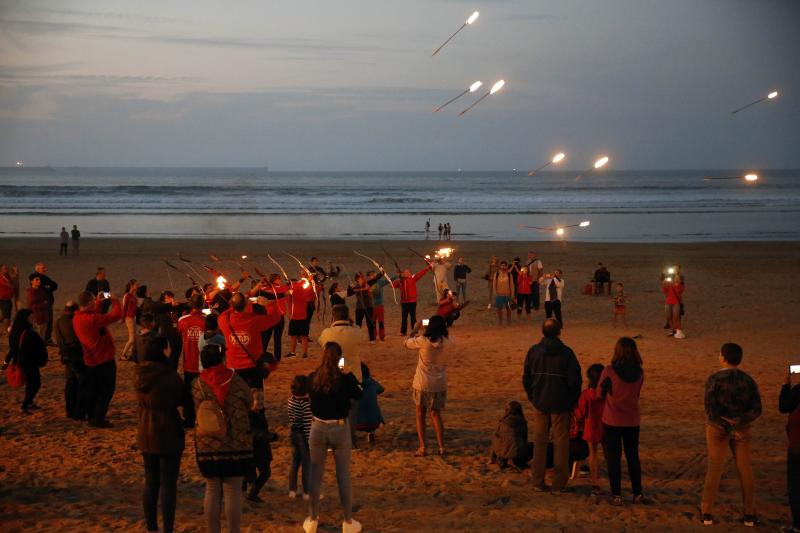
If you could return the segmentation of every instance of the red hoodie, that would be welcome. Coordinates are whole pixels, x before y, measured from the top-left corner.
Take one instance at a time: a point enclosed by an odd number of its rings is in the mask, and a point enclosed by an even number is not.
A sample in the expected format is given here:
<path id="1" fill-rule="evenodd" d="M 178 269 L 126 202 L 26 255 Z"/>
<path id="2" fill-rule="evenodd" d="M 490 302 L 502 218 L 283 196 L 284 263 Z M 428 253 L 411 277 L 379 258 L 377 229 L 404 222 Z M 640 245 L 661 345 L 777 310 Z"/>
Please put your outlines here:
<path id="1" fill-rule="evenodd" d="M 220 315 L 218 321 L 219 327 L 226 339 L 226 362 L 228 367 L 241 370 L 255 367 L 257 359 L 262 355 L 263 351 L 261 332 L 271 328 L 280 321 L 281 316 L 277 308 L 271 307 L 266 315 L 257 314 L 252 311 L 252 305 L 248 305 L 243 312 L 234 312 L 232 308 L 227 310 Z"/>
<path id="2" fill-rule="evenodd" d="M 682 295 L 684 291 L 684 287 L 683 283 L 665 283 L 662 288 L 662 290 L 666 297 L 666 304 L 671 305 L 676 305 L 681 303 Z"/>
<path id="3" fill-rule="evenodd" d="M 79 340 L 83 350 L 85 365 L 92 367 L 114 360 L 115 354 L 114 342 L 110 333 L 105 327 L 119 320 L 121 316 L 121 305 L 116 298 L 111 300 L 112 306 L 108 313 L 103 314 L 93 310 L 78 310 L 73 316 L 73 327 L 76 335 Z"/>
<path id="4" fill-rule="evenodd" d="M 392 286 L 400 289 L 401 297 L 401 303 L 415 303 L 417 300 L 417 294 L 416 281 L 423 277 L 431 268 L 427 267 L 411 277 L 400 277 L 392 282 Z"/>
<path id="5" fill-rule="evenodd" d="M 184 360 L 184 371 L 196 373 L 199 372 L 199 349 L 198 344 L 199 338 L 203 335 L 205 326 L 205 318 L 201 311 L 197 310 L 193 310 L 190 314 L 182 316 L 178 321 L 178 329 L 181 335 Z"/>

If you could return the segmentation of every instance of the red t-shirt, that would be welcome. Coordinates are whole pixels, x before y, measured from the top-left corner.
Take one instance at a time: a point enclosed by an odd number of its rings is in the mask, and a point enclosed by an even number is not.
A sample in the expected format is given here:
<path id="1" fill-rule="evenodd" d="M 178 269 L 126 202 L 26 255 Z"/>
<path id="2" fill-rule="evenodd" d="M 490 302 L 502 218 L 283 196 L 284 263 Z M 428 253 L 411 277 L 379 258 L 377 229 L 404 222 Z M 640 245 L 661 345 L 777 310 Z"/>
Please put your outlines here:
<path id="1" fill-rule="evenodd" d="M 137 300 L 136 296 L 130 293 L 126 293 L 123 298 L 122 311 L 122 318 L 135 318 L 138 306 Z"/>
<path id="2" fill-rule="evenodd" d="M 293 306 L 291 320 L 304 320 L 308 318 L 307 307 L 308 303 L 313 300 L 314 290 L 309 282 L 307 287 L 303 287 L 306 282 L 300 281 L 293 284 L 292 289 Z"/>
<path id="3" fill-rule="evenodd" d="M 182 342 L 184 371 L 197 373 L 199 370 L 199 351 L 198 342 L 204 331 L 205 323 L 205 316 L 199 311 L 192 311 L 190 314 L 182 316 L 178 321 L 178 329 L 182 338 Z"/>
<path id="4" fill-rule="evenodd" d="M 118 299 L 111 299 L 112 306 L 108 313 L 103 314 L 92 310 L 78 310 L 73 316 L 73 328 L 83 350 L 85 364 L 90 367 L 97 366 L 103 363 L 114 360 L 115 350 L 113 339 L 106 327 L 120 319 L 121 315 L 121 307 Z"/>
<path id="5" fill-rule="evenodd" d="M 263 351 L 261 332 L 270 328 L 278 323 L 281 316 L 275 307 L 270 308 L 267 315 L 256 314 L 252 310 L 252 305 L 248 305 L 243 312 L 235 312 L 231 308 L 221 314 L 218 321 L 220 329 L 224 334 L 226 341 L 226 363 L 229 368 L 238 369 L 248 369 L 256 366 L 256 361 L 261 355 Z"/>

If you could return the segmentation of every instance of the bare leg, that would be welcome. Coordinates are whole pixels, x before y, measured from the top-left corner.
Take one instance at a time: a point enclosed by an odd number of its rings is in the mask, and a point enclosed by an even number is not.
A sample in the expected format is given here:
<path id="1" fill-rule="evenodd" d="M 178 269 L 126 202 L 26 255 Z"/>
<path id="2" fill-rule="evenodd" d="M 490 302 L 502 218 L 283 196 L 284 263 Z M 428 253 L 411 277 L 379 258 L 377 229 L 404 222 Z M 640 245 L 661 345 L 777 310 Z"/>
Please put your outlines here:
<path id="1" fill-rule="evenodd" d="M 598 447 L 598 443 L 588 443 L 589 449 L 590 450 L 589 459 L 590 474 L 592 485 L 596 486 L 599 485 L 599 466 Z"/>
<path id="2" fill-rule="evenodd" d="M 296 348 L 297 344 L 297 337 L 293 336 L 291 337 L 290 338 L 290 353 L 295 353 Z"/>
<path id="3" fill-rule="evenodd" d="M 426 420 L 426 411 L 425 406 L 420 404 L 416 406 L 416 425 L 419 443 L 419 450 L 424 452 L 425 448 L 425 442 Z"/>
<path id="4" fill-rule="evenodd" d="M 308 337 L 304 336 L 302 337 L 301 338 L 301 342 L 303 350 L 303 354 L 307 354 L 308 350 Z"/>
<path id="5" fill-rule="evenodd" d="M 443 422 L 440 411 L 436 409 L 431 409 L 431 415 L 432 421 L 436 435 L 437 443 L 441 454 L 444 450 L 443 435 L 444 427 Z"/>

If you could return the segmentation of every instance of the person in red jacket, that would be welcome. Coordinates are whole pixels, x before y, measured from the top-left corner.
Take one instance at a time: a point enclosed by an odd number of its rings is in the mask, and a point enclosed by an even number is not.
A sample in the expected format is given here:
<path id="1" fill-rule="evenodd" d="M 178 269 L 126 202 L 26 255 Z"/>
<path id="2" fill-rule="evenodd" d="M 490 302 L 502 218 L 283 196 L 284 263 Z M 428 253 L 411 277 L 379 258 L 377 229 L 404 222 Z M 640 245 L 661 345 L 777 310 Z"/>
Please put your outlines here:
<path id="1" fill-rule="evenodd" d="M 517 277 L 517 314 L 518 322 L 522 322 L 523 305 L 525 310 L 527 319 L 530 319 L 531 315 L 531 310 L 533 306 L 533 284 L 536 280 L 529 274 L 529 270 L 527 266 L 522 266 Z"/>
<path id="2" fill-rule="evenodd" d="M 288 334 L 290 337 L 290 351 L 286 357 L 294 357 L 298 340 L 300 341 L 303 351 L 303 358 L 307 358 L 309 332 L 311 315 L 309 314 L 310 304 L 316 302 L 316 296 L 310 282 L 304 278 L 293 284 L 291 289 L 292 299 L 291 315 L 288 330 Z"/>
<path id="3" fill-rule="evenodd" d="M 401 299 L 401 335 L 406 335 L 409 317 L 413 328 L 413 326 L 416 322 L 417 290 L 416 282 L 420 279 L 432 268 L 429 263 L 428 266 L 420 271 L 416 274 L 412 275 L 409 269 L 403 270 L 398 278 L 393 280 L 392 286 L 400 289 Z"/>
<path id="4" fill-rule="evenodd" d="M 44 338 L 48 323 L 48 316 L 49 302 L 47 294 L 41 283 L 41 278 L 37 276 L 30 279 L 30 285 L 27 289 L 26 296 L 26 300 L 27 308 L 32 310 L 34 324 L 34 328 L 40 337 Z"/>
<path id="5" fill-rule="evenodd" d="M 668 335 L 678 339 L 684 339 L 685 335 L 681 328 L 682 302 L 682 296 L 684 292 L 684 284 L 680 275 L 676 273 L 673 276 L 667 277 L 662 281 L 662 290 L 665 295 L 665 302 L 670 325 L 671 331 Z"/>
<path id="6" fill-rule="evenodd" d="M 106 418 L 109 405 L 115 391 L 116 377 L 115 346 L 108 326 L 119 320 L 123 313 L 118 299 L 110 297 L 111 309 L 106 313 L 101 313 L 94 295 L 88 292 L 82 292 L 78 297 L 79 310 L 73 316 L 73 328 L 82 348 L 86 367 L 86 401 L 90 427 L 101 428 L 114 427 Z"/>
<path id="7" fill-rule="evenodd" d="M 205 328 L 205 316 L 201 313 L 205 303 L 202 295 L 196 294 L 190 298 L 190 313 L 179 318 L 177 327 L 182 339 L 183 369 L 183 382 L 185 391 L 184 398 L 184 423 L 187 428 L 193 428 L 195 423 L 195 411 L 191 393 L 194 380 L 199 376 L 199 348 L 198 341 L 203 335 Z"/>

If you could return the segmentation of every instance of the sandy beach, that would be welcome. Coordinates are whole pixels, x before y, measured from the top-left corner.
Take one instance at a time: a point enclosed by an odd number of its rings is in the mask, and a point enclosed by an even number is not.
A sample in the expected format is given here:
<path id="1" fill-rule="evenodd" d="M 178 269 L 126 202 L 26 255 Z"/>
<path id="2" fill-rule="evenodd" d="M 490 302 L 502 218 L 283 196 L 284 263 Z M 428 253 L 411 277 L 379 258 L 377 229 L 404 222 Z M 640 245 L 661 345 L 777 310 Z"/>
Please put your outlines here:
<path id="1" fill-rule="evenodd" d="M 785 417 L 777 412 L 777 397 L 789 363 L 800 363 L 800 293 L 795 285 L 800 273 L 800 247 L 795 243 L 659 244 L 596 244 L 450 241 L 473 271 L 467 289 L 472 303 L 450 333 L 458 345 L 448 367 L 448 403 L 443 415 L 449 456 L 417 458 L 411 386 L 417 355 L 403 348 L 399 334 L 399 310 L 386 290 L 387 341 L 369 346 L 364 330 L 364 358 L 387 391 L 379 398 L 386 422 L 373 445 L 364 442 L 352 458 L 355 516 L 368 531 L 401 532 L 456 531 L 687 531 L 702 528 L 696 519 L 705 468 L 703 385 L 708 375 L 718 369 L 718 349 L 723 342 L 738 342 L 745 350 L 743 369 L 754 377 L 761 389 L 764 413 L 754 426 L 753 462 L 759 517 L 771 529 L 789 522 L 785 474 L 786 446 Z M 508 401 L 517 399 L 530 412 L 520 381 L 526 350 L 540 338 L 541 310 L 528 324 L 497 327 L 495 312 L 486 309 L 486 283 L 482 278 L 490 256 L 524 258 L 529 248 L 537 251 L 547 271 L 562 268 L 565 278 L 563 341 L 574 349 L 584 370 L 590 363 L 608 363 L 617 337 L 638 335 L 646 372 L 642 396 L 641 452 L 645 490 L 652 504 L 619 508 L 592 499 L 587 477 L 574 481 L 575 493 L 559 495 L 533 493 L 529 473 L 504 472 L 487 462 L 490 436 Z M 4 532 L 70 532 L 145 531 L 140 499 L 144 471 L 135 445 L 136 405 L 133 389 L 134 364 L 118 362 L 117 390 L 109 413 L 114 429 L 93 432 L 64 416 L 63 369 L 52 347 L 38 400 L 43 409 L 22 417 L 18 406 L 23 392 L 0 385 L 0 512 Z M 24 282 L 36 261 L 45 261 L 50 276 L 58 282 L 56 313 L 85 286 L 98 265 L 106 267 L 113 292 L 118 294 L 129 277 L 147 284 L 154 295 L 171 285 L 162 259 L 182 255 L 208 263 L 208 253 L 261 258 L 285 250 L 305 259 L 312 255 L 344 265 L 350 273 L 372 267 L 352 253 L 353 248 L 384 261 L 379 243 L 367 241 L 295 241 L 105 240 L 86 238 L 79 257 L 59 257 L 56 239 L 0 239 L 0 262 L 19 265 Z M 314 345 L 308 360 L 285 360 L 267 382 L 268 420 L 281 439 L 273 445 L 272 477 L 262 495 L 265 505 L 244 504 L 244 531 L 300 532 L 307 503 L 287 498 L 287 471 L 291 459 L 285 405 L 293 375 L 310 372 L 319 361 L 320 348 Z M 178 489 L 177 531 L 203 531 L 202 498 L 204 483 L 195 463 L 193 433 L 188 432 Z M 681 264 L 686 276 L 686 340 L 665 337 L 659 275 L 665 266 Z M 629 298 L 627 327 L 613 328 L 611 299 L 580 294 L 598 261 L 606 263 L 615 281 L 624 281 Z M 740 527 L 740 492 L 735 472 L 729 462 L 718 500 L 719 531 Z M 327 463 L 320 529 L 328 533 L 342 529 L 331 460 Z M 406 247 L 430 253 L 436 242 L 383 243 L 404 267 L 424 266 Z M 434 314 L 431 276 L 420 281 L 419 317 Z M 315 338 L 325 325 L 314 317 L 310 334 Z M 172 273 L 172 281 L 182 294 L 187 281 Z M 120 351 L 124 326 L 112 328 Z M 292 274 L 298 266 L 283 257 L 282 264 Z M 270 272 L 275 268 L 262 258 L 258 268 Z M 623 494 L 630 495 L 624 470 Z M 5 337 L 0 343 L 3 355 L 8 351 Z M 229 262 L 230 279 L 238 270 Z"/>

